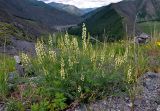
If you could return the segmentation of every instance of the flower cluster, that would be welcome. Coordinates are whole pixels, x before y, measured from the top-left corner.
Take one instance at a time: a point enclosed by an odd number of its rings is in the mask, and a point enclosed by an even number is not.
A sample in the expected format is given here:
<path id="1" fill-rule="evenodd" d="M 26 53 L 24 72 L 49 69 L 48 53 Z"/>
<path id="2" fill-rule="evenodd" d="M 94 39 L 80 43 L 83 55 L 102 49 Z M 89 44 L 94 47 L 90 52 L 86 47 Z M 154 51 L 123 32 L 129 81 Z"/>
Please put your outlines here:
<path id="1" fill-rule="evenodd" d="M 133 69 L 131 65 L 128 66 L 127 75 L 127 82 L 130 83 L 134 80 L 133 79 L 132 73 Z"/>
<path id="2" fill-rule="evenodd" d="M 45 52 L 44 45 L 43 41 L 37 41 L 37 42 L 35 46 L 36 53 L 38 58 L 38 62 L 41 63 L 42 63 L 43 60 L 46 54 Z"/>
<path id="3" fill-rule="evenodd" d="M 50 50 L 48 51 L 50 60 L 54 62 L 56 59 L 56 52 L 52 50 Z"/>
<path id="4" fill-rule="evenodd" d="M 28 65 L 30 62 L 31 64 L 31 61 L 27 54 L 23 53 L 21 55 L 21 59 L 23 60 L 21 60 L 24 66 L 25 64 L 25 66 Z"/>
<path id="5" fill-rule="evenodd" d="M 61 68 L 60 72 L 62 79 L 65 79 L 65 71 L 64 67 L 65 65 L 64 60 L 65 59 L 61 58 Z"/>
<path id="6" fill-rule="evenodd" d="M 87 46 L 87 30 L 85 24 L 83 22 L 82 31 L 82 35 L 83 45 L 83 49 L 86 50 Z"/>

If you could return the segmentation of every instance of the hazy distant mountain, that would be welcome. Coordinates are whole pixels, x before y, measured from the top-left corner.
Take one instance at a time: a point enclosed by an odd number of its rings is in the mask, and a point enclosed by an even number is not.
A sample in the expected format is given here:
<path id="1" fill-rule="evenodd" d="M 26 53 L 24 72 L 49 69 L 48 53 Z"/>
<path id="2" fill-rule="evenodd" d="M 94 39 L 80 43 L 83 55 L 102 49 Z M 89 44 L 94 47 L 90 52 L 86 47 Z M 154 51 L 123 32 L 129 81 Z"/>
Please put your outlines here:
<path id="1" fill-rule="evenodd" d="M 59 10 L 65 11 L 73 15 L 80 16 L 81 16 L 85 13 L 80 9 L 75 6 L 71 5 L 70 5 L 59 3 L 58 3 L 53 2 L 49 3 L 49 5 Z"/>
<path id="2" fill-rule="evenodd" d="M 96 9 L 97 8 L 81 8 L 81 10 L 82 10 L 84 14 L 88 13 Z"/>
<path id="3" fill-rule="evenodd" d="M 83 22 L 85 22 L 89 31 L 92 36 L 99 36 L 100 41 L 101 40 L 105 39 L 103 37 L 104 32 L 108 37 L 115 39 L 120 39 L 120 38 L 125 36 L 126 32 L 126 26 L 128 35 L 132 35 L 134 30 L 134 28 L 133 30 L 135 20 L 136 18 L 136 22 L 146 21 L 155 20 L 160 20 L 160 1 L 158 0 L 125 0 L 118 3 L 110 4 L 110 5 L 99 8 L 85 15 L 85 19 L 86 18 Z M 80 28 L 73 29 L 70 30 L 72 34 L 73 33 L 80 33 Z M 136 33 L 140 32 L 142 30 L 138 28 L 136 25 Z M 81 26 L 82 24 L 78 25 Z"/>
<path id="4" fill-rule="evenodd" d="M 33 36 L 40 36 L 40 34 L 49 32 L 53 32 L 56 30 L 55 27 L 60 26 L 75 24 L 79 23 L 81 19 L 81 18 L 70 14 L 63 11 L 58 10 L 43 2 L 34 0 L 0 0 L 0 22 L 3 22 L 11 24 L 20 30 L 22 30 L 26 35 L 26 33 Z"/>
<path id="5" fill-rule="evenodd" d="M 59 10 L 65 11 L 69 13 L 77 16 L 81 16 L 94 10 L 96 8 L 81 8 L 81 9 L 76 7 L 76 6 L 65 4 L 52 2 L 48 4 L 55 8 Z"/>

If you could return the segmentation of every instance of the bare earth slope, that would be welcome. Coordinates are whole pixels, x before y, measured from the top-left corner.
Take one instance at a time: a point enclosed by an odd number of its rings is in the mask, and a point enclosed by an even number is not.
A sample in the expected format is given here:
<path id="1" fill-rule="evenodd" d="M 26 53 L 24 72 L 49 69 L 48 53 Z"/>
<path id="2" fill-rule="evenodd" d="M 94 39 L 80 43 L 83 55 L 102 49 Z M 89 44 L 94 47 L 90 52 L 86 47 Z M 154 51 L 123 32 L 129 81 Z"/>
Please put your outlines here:
<path id="1" fill-rule="evenodd" d="M 69 25 L 78 23 L 80 20 L 80 18 L 76 16 L 70 14 L 66 12 L 58 10 L 42 2 L 34 0 L 0 0 L 0 21 L 2 22 L 6 22 L 12 24 L 17 27 L 25 31 L 26 31 L 32 35 L 37 36 L 42 33 L 49 32 L 54 32 L 55 30 L 54 26 L 65 25 Z"/>

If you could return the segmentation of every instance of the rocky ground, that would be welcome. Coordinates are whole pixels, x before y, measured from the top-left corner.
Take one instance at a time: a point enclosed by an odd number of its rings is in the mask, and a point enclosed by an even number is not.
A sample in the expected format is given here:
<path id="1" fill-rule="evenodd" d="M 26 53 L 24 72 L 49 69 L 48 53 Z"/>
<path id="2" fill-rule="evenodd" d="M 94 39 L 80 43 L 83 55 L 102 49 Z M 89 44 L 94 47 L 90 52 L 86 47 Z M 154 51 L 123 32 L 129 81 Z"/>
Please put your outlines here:
<path id="1" fill-rule="evenodd" d="M 160 74 L 156 73 L 148 72 L 139 78 L 137 87 L 135 91 L 136 92 L 135 95 L 136 95 L 135 98 L 134 104 L 133 104 L 128 96 L 114 97 L 109 97 L 103 100 L 99 101 L 86 105 L 82 105 L 78 107 L 75 109 L 68 109 L 67 111 L 133 111 L 133 110 L 131 110 L 131 107 L 134 106 L 134 110 L 135 111 L 160 111 Z M 0 103 L 0 111 L 5 111 L 5 103 Z"/>
<path id="2" fill-rule="evenodd" d="M 27 54 L 34 55 L 35 53 L 35 43 L 23 40 L 18 40 L 14 38 L 11 39 L 11 44 L 13 45 L 9 45 L 5 47 L 5 51 L 3 46 L 1 47 L 0 48 L 0 53 L 5 53 L 9 55 L 16 55 L 20 52 L 29 53 Z"/>
<path id="3" fill-rule="evenodd" d="M 134 111 L 160 111 L 160 74 L 156 73 L 149 72 L 143 75 L 143 76 L 139 78 L 139 81 L 138 86 L 136 90 L 136 94 L 134 103 L 133 105 L 131 101 L 128 96 L 122 97 L 110 97 L 104 100 L 100 101 L 98 101 L 94 103 L 87 105 L 82 105 L 74 110 L 69 109 L 68 111 L 131 111 L 131 108 L 134 104 Z"/>
<path id="4" fill-rule="evenodd" d="M 0 103 L 0 111 L 5 111 L 5 107 L 4 103 Z"/>

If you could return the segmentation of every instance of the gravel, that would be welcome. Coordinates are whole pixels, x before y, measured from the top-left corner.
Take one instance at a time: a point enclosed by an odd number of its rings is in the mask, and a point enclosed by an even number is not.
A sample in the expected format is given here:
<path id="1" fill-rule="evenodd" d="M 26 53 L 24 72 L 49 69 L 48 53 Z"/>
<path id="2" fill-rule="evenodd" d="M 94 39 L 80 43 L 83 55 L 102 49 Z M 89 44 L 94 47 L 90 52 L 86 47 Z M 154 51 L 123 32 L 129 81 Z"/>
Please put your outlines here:
<path id="1" fill-rule="evenodd" d="M 148 72 L 139 78 L 138 83 L 136 90 L 136 94 L 134 103 L 133 105 L 130 99 L 127 95 L 123 97 L 109 97 L 106 99 L 101 101 L 97 101 L 97 102 L 85 105 L 80 105 L 79 107 L 71 111 L 131 111 L 131 108 L 134 104 L 134 111 L 160 111 L 160 74 L 156 73 Z"/>

